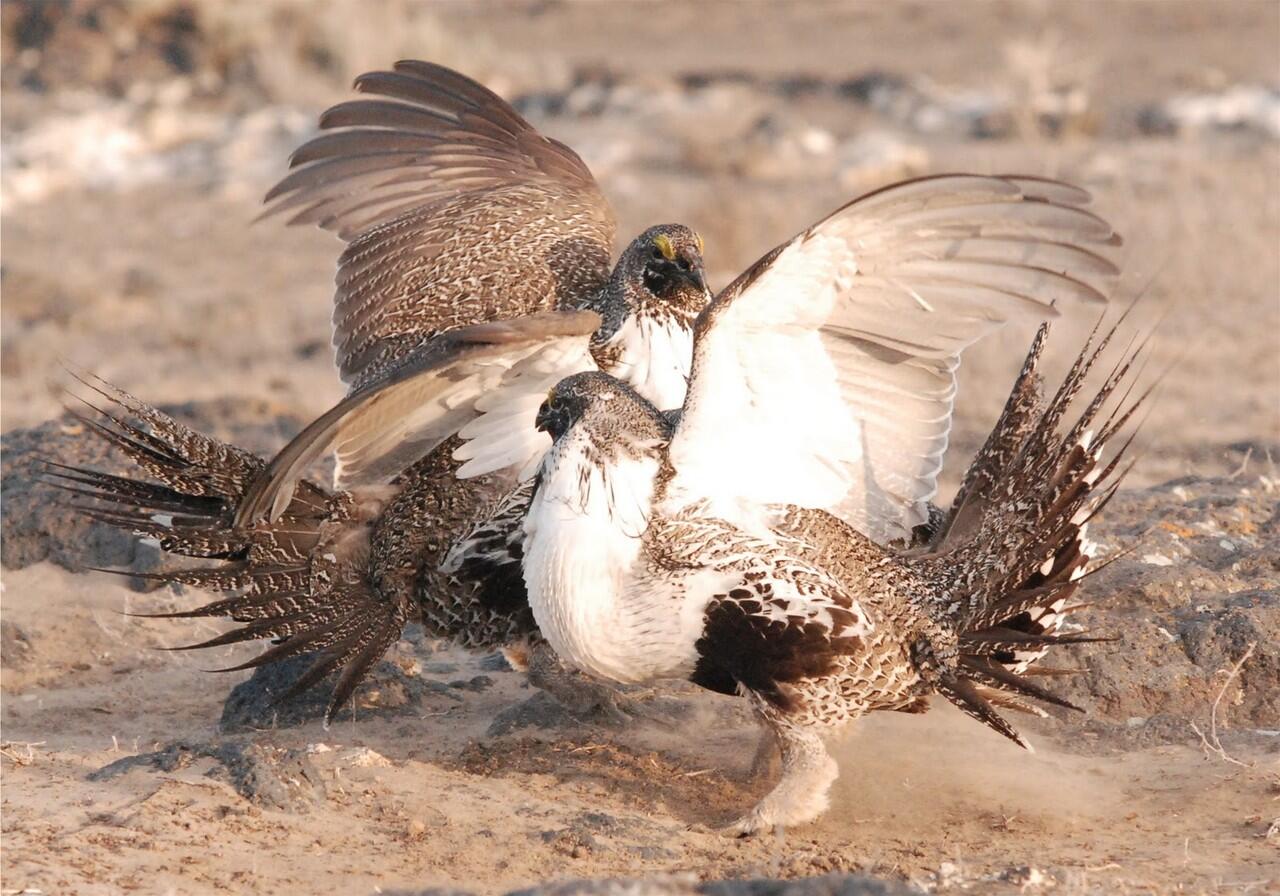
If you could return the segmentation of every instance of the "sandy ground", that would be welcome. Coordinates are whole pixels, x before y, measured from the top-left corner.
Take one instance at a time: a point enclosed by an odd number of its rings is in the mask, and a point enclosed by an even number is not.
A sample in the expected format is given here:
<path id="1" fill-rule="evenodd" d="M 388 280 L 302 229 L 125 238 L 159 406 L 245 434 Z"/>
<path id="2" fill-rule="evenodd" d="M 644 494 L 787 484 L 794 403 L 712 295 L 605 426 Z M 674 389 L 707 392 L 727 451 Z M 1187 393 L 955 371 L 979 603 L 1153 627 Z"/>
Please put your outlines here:
<path id="1" fill-rule="evenodd" d="M 284 1 L 253 46 L 256 77 L 179 90 L 127 93 L 109 85 L 143 78 L 125 55 L 68 54 L 101 64 L 101 83 L 69 84 L 66 58 L 28 57 L 17 72 L 12 4 L 6 4 L 5 155 L 32 160 L 6 169 L 2 326 L 5 546 L 3 596 L 3 891 L 8 892 L 412 892 L 444 884 L 492 894 L 553 879 L 688 873 L 701 880 L 856 872 L 934 892 L 1280 892 L 1280 520 L 1275 466 L 1280 440 L 1280 141 L 1263 127 L 1151 129 L 1141 112 L 1177 96 L 1280 83 L 1280 8 L 1271 3 L 756 5 L 542 3 L 516 7 L 386 4 L 364 17 L 336 2 L 311 15 Z M 69 571 L 89 561 L 145 565 L 154 559 L 56 518 L 32 476 L 32 451 L 62 451 L 79 437 L 64 425 L 24 432 L 60 414 L 61 361 L 82 365 L 209 428 L 266 452 L 340 395 L 327 342 L 335 240 L 253 220 L 260 197 L 319 108 L 344 96 L 340 81 L 403 55 L 427 55 L 487 77 L 584 154 L 615 204 L 624 236 L 658 220 L 685 220 L 705 236 L 713 279 L 721 286 L 759 254 L 851 196 L 896 176 L 959 169 L 1056 175 L 1087 185 L 1127 240 L 1122 300 L 1143 294 L 1145 320 L 1163 318 L 1152 370 L 1172 364 L 1143 437 L 1144 455 L 1101 533 L 1109 551 L 1147 540 L 1092 587 L 1089 623 L 1123 638 L 1072 657 L 1090 672 L 1068 688 L 1091 716 L 1035 722 L 1037 753 L 1026 756 L 943 706 L 924 717 L 868 718 L 837 749 L 843 771 L 831 814 L 815 825 L 748 842 L 713 833 L 769 786 L 747 776 L 756 734 L 735 701 L 681 691 L 644 697 L 645 718 L 619 728 L 558 714 L 500 663 L 411 637 L 400 643 L 356 714 L 324 730 L 313 713 L 220 728 L 224 697 L 246 673 L 206 674 L 252 652 L 164 653 L 216 630 L 120 616 L 192 605 L 199 595 L 133 591 L 119 578 Z M 999 334 L 965 360 L 948 483 L 991 425 L 1029 336 L 1025 329 Z M 271 39 L 294 35 L 302 22 L 332 43 L 328 74 L 266 66 Z M 852 99 L 838 86 L 879 71 L 915 84 L 886 107 Z M 144 137 L 107 178 L 86 176 L 120 133 Z M 1224 756 L 1206 752 L 1191 723 L 1208 733 L 1217 696 Z M 995 104 L 996 134 L 980 138 L 967 109 Z M 1059 364 L 1090 320 L 1069 319 L 1058 328 Z M 950 124 L 931 130 L 912 109 L 927 101 Z"/>

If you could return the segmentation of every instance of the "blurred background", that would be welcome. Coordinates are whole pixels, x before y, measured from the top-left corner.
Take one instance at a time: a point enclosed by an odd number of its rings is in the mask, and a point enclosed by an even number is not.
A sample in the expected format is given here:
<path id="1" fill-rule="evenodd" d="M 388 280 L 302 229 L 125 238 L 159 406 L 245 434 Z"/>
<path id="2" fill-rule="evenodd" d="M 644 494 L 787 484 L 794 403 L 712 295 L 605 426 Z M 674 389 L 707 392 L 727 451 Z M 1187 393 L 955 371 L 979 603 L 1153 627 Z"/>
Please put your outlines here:
<path id="1" fill-rule="evenodd" d="M 330 282 L 340 243 L 325 233 L 254 220 L 262 196 L 325 107 L 346 98 L 353 76 L 407 56 L 439 61 L 485 81 L 546 132 L 573 145 L 595 172 L 620 215 L 620 240 L 658 221 L 681 220 L 704 234 L 714 285 L 722 286 L 757 256 L 849 198 L 897 178 L 954 169 L 1051 175 L 1085 185 L 1126 239 L 1122 300 L 1146 291 L 1147 318 L 1165 315 L 1155 366 L 1178 357 L 1149 430 L 1139 480 L 1233 471 L 1249 451 L 1262 460 L 1280 438 L 1280 9 L 1276 2 L 702 3 L 555 2 L 489 3 L 380 0 L 3 0 L 3 428 L 29 426 L 57 414 L 59 362 L 81 364 L 152 402 L 251 400 L 294 421 L 318 413 L 340 394 L 329 347 Z M 1022 329 L 1003 334 L 966 359 L 954 446 L 971 452 L 1000 406 L 1029 336 Z M 1059 345 L 1064 358 L 1074 344 L 1070 322 Z"/>

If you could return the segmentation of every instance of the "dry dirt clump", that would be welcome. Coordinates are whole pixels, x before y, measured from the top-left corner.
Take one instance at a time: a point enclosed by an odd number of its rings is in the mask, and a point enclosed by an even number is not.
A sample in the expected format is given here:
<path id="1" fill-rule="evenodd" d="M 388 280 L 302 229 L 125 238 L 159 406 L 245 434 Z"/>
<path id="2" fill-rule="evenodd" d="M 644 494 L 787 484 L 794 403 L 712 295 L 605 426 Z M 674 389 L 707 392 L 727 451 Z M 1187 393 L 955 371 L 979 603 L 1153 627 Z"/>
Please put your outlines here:
<path id="1" fill-rule="evenodd" d="M 1201 721 L 1222 686 L 1225 673 L 1249 651 L 1250 656 L 1231 685 L 1228 704 L 1233 725 L 1240 728 L 1274 728 L 1280 719 L 1280 509 L 1277 485 L 1270 477 L 1241 476 L 1235 479 L 1198 480 L 1185 478 L 1147 489 L 1123 492 L 1110 506 L 1096 534 L 1109 551 L 1127 550 L 1131 553 L 1097 575 L 1086 596 L 1107 595 L 1081 615 L 1086 627 L 1115 636 L 1118 642 L 1099 649 L 1075 652 L 1086 673 L 1062 683 L 1062 693 L 1079 697 L 1091 707 L 1090 731 L 1104 730 L 1136 742 L 1168 742 L 1194 737 L 1189 723 Z"/>

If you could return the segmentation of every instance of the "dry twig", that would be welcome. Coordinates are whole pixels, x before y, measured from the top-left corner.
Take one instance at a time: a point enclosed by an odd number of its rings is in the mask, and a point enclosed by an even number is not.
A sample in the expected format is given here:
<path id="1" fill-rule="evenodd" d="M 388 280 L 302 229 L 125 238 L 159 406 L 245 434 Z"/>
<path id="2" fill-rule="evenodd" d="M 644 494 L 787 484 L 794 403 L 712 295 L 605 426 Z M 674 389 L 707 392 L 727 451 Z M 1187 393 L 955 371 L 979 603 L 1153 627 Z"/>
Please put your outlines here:
<path id="1" fill-rule="evenodd" d="M 1245 452 L 1244 456 L 1239 466 L 1232 473 L 1227 476 L 1227 481 L 1233 481 L 1245 474 L 1254 450 L 1253 446 L 1249 446 Z"/>
<path id="2" fill-rule="evenodd" d="M 9 759 L 19 766 L 31 765 L 34 761 L 34 747 L 42 746 L 47 742 L 6 742 L 0 743 L 0 754 Z M 20 747 L 25 748 L 26 755 L 14 751 Z"/>
<path id="3" fill-rule="evenodd" d="M 1242 656 L 1228 672 L 1227 678 L 1212 704 L 1209 735 L 1206 735 L 1194 722 L 1190 723 L 1193 731 L 1200 737 L 1206 756 L 1215 756 L 1224 761 L 1246 768 L 1253 767 L 1249 764 L 1230 756 L 1221 744 L 1218 733 L 1218 717 L 1219 707 L 1228 689 L 1239 674 L 1244 664 L 1252 656 L 1257 642 L 1250 644 Z"/>

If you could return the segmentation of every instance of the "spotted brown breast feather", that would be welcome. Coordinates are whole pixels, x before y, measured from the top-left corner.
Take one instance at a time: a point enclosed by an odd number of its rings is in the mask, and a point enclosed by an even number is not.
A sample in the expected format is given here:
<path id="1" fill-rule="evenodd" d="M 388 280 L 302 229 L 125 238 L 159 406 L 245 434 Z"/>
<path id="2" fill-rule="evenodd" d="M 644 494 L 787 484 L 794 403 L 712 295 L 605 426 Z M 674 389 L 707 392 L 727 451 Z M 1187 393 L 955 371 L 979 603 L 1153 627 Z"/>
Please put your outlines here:
<path id="1" fill-rule="evenodd" d="M 470 78 L 434 63 L 407 60 L 355 79 L 355 90 L 377 98 L 352 100 L 332 107 L 320 119 L 321 134 L 301 146 L 290 159 L 293 171 L 268 192 L 266 215 L 288 215 L 290 224 L 314 224 L 337 233 L 348 245 L 339 262 L 333 319 L 337 363 L 344 382 L 362 386 L 426 338 L 446 328 L 571 305 L 602 287 L 609 275 L 615 226 L 613 213 L 586 165 L 568 146 L 540 134 L 510 104 Z"/>

